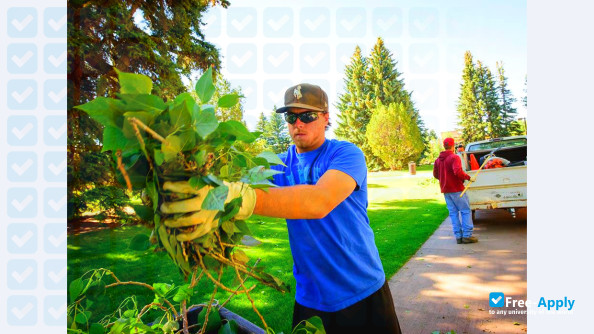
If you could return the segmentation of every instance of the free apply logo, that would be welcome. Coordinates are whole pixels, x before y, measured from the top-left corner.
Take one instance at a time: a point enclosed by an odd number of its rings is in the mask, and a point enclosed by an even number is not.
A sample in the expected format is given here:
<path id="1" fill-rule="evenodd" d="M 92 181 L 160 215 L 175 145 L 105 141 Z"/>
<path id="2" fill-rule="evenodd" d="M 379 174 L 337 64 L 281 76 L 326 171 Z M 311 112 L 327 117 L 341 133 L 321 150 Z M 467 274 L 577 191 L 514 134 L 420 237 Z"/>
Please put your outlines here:
<path id="1" fill-rule="evenodd" d="M 505 297 L 504 292 L 491 292 L 489 295 L 489 306 L 498 308 L 503 307 L 525 307 L 529 308 L 535 304 L 529 300 L 514 299 L 511 297 Z M 537 308 L 546 308 L 548 311 L 554 308 L 555 311 L 562 310 L 571 311 L 573 308 L 575 303 L 575 299 L 569 299 L 566 296 L 562 299 L 546 299 L 545 297 L 541 297 L 538 302 Z"/>

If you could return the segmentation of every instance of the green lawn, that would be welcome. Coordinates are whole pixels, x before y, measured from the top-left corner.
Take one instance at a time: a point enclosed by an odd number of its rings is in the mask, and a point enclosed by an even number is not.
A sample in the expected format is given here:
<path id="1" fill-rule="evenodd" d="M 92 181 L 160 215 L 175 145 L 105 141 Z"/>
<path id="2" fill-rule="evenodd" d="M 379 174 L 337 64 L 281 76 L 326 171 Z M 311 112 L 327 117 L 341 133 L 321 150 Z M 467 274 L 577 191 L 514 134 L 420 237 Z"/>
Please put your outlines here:
<path id="1" fill-rule="evenodd" d="M 376 243 L 388 278 L 397 272 L 428 238 L 448 214 L 437 183 L 432 180 L 430 168 L 420 167 L 415 178 L 402 171 L 370 173 L 368 180 L 369 188 L 369 214 L 371 225 L 375 233 Z M 158 282 L 182 284 L 183 280 L 175 266 L 165 253 L 137 252 L 128 250 L 129 240 L 138 233 L 151 234 L 143 226 L 129 226 L 110 230 L 105 230 L 68 237 L 68 278 L 69 282 L 92 268 L 109 268 L 123 281 L 132 280 L 150 284 Z M 292 276 L 292 259 L 284 220 L 254 216 L 247 222 L 255 237 L 264 243 L 245 252 L 253 259 L 262 258 L 262 263 L 268 272 L 291 284 L 292 293 L 283 294 L 269 288 L 258 287 L 252 293 L 258 309 L 263 314 L 267 324 L 278 332 L 290 333 L 295 282 Z M 125 295 L 136 295 L 140 307 L 151 302 L 153 298 L 146 289 L 132 286 L 111 287 L 110 303 L 106 303 L 104 311 L 96 310 L 96 314 L 114 310 Z M 259 318 L 253 311 L 250 303 L 244 296 L 234 297 L 226 307 L 246 318 L 257 325 L 263 327 Z M 201 303 L 210 298 L 212 287 L 204 278 L 198 288 L 199 293 L 192 298 L 192 303 Z M 233 287 L 234 273 L 228 272 L 221 281 Z M 229 294 L 221 291 L 216 298 L 222 303 Z M 145 320 L 151 321 L 150 313 Z"/>

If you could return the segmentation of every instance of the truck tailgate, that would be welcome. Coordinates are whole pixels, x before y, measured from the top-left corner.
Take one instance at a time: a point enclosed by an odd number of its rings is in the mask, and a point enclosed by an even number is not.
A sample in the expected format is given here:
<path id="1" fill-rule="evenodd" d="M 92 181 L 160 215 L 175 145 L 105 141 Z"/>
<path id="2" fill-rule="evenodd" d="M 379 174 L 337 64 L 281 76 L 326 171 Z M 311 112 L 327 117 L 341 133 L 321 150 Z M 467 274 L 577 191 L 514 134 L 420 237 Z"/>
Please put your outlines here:
<path id="1" fill-rule="evenodd" d="M 489 209 L 502 208 L 523 207 L 527 207 L 527 166 L 518 166 L 514 167 L 510 167 L 481 170 L 477 177 L 476 181 L 470 186 L 467 192 L 470 204 L 472 209 Z M 468 174 L 472 176 L 476 174 L 476 171 L 469 171 Z"/>

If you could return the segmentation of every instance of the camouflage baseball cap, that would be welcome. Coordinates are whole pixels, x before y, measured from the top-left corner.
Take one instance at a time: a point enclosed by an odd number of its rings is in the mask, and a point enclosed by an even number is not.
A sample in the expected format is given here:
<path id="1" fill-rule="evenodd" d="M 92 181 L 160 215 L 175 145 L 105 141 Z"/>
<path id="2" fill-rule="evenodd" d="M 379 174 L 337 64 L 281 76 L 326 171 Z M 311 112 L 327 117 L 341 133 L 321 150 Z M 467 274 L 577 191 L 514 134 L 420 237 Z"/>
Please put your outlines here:
<path id="1" fill-rule="evenodd" d="M 286 90 L 284 100 L 285 106 L 277 109 L 276 113 L 284 113 L 290 108 L 295 107 L 324 112 L 328 112 L 328 100 L 327 95 L 319 86 L 306 83 L 301 83 Z"/>

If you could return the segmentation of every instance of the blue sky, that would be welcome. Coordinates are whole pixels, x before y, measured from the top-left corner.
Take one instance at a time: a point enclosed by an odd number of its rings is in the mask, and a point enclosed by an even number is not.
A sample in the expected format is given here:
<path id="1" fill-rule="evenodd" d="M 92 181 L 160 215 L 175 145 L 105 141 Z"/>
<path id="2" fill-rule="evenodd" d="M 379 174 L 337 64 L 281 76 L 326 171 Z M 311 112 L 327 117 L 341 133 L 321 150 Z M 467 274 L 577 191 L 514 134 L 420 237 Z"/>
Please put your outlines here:
<path id="1" fill-rule="evenodd" d="M 382 37 L 398 63 L 397 67 L 427 126 L 439 132 L 456 129 L 456 107 L 465 50 L 470 50 L 476 60 L 480 60 L 495 73 L 497 61 L 502 61 L 508 78 L 509 87 L 518 101 L 524 94 L 524 81 L 527 71 L 527 18 L 525 1 L 368 1 L 326 1 L 322 7 L 319 1 L 232 1 L 229 9 L 213 8 L 205 15 L 205 37 L 220 48 L 223 64 L 223 74 L 233 85 L 242 87 L 246 96 L 245 104 L 245 118 L 249 126 L 253 128 L 261 111 L 269 113 L 275 105 L 282 105 L 282 94 L 289 86 L 302 82 L 318 83 L 329 94 L 331 117 L 336 117 L 337 110 L 333 106 L 343 89 L 343 69 L 357 44 L 361 47 L 365 56 L 369 54 L 378 37 Z M 520 116 L 525 116 L 525 109 L 517 103 Z"/>

